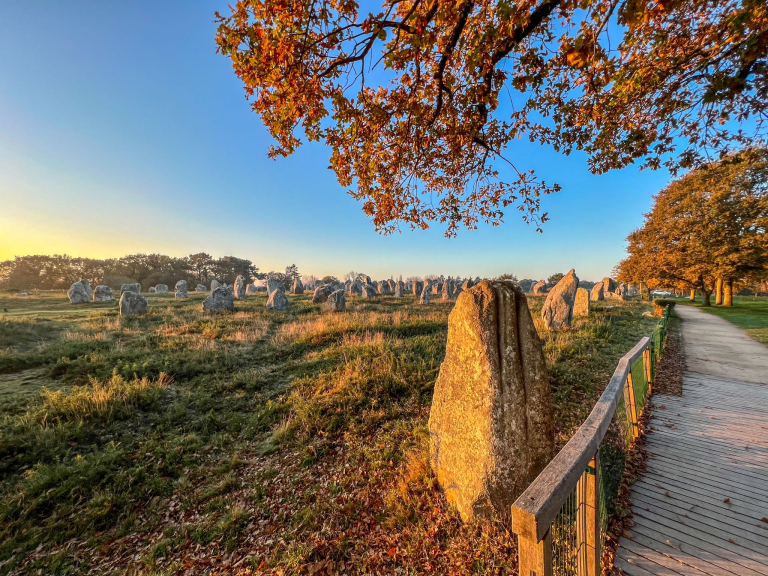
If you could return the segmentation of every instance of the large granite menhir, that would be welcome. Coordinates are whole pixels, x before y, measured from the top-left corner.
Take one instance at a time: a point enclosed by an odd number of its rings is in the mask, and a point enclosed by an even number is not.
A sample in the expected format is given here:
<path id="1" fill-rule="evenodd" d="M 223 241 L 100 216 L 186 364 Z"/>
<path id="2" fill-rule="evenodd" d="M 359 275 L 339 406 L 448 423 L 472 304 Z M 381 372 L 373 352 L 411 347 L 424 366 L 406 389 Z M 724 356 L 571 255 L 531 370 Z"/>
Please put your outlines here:
<path id="1" fill-rule="evenodd" d="M 548 375 L 542 346 L 522 290 L 519 286 L 510 282 L 486 280 L 461 293 L 450 315 L 446 353 L 435 387 L 429 421 L 431 465 L 448 499 L 457 509 L 465 521 L 496 516 L 507 520 L 513 503 L 552 458 L 554 452 L 553 409 Z"/>
<path id="2" fill-rule="evenodd" d="M 541 315 L 546 327 L 551 330 L 555 330 L 570 327 L 573 316 L 573 311 L 576 295 L 578 289 L 579 279 L 575 274 L 575 270 L 571 269 L 554 287 L 548 294 L 542 309 Z"/>

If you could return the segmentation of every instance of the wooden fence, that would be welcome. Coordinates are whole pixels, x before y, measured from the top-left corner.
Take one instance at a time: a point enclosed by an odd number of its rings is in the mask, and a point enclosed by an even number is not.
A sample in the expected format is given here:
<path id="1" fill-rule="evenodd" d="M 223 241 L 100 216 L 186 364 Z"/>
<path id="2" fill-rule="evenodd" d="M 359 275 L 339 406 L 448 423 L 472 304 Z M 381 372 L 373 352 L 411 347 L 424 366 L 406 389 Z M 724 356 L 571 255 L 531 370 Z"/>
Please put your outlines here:
<path id="1" fill-rule="evenodd" d="M 607 505 L 616 496 L 604 482 L 601 471 L 601 448 L 611 424 L 620 429 L 625 452 L 638 435 L 638 421 L 654 378 L 656 366 L 661 356 L 669 313 L 668 308 L 650 338 L 645 337 L 621 359 L 608 385 L 589 416 L 570 440 L 512 506 L 512 529 L 518 535 L 520 576 L 597 576 L 601 570 L 602 547 L 609 514 Z"/>

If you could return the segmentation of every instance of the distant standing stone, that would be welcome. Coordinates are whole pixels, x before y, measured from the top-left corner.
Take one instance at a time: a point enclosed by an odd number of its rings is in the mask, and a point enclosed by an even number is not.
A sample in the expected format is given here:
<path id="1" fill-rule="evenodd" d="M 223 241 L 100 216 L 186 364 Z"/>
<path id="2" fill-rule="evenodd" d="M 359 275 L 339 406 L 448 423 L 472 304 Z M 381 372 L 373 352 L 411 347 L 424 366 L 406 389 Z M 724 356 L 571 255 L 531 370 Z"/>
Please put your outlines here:
<path id="1" fill-rule="evenodd" d="M 403 296 L 404 288 L 404 284 L 402 281 L 398 281 L 395 286 L 394 292 L 394 296 L 398 298 L 402 298 Z"/>
<path id="2" fill-rule="evenodd" d="M 338 312 L 345 311 L 346 307 L 346 297 L 343 289 L 338 289 L 330 294 L 327 299 L 326 304 L 329 310 Z"/>
<path id="3" fill-rule="evenodd" d="M 90 302 L 92 297 L 92 291 L 89 283 L 87 279 L 81 279 L 81 280 L 72 284 L 68 290 L 67 294 L 71 303 L 74 304 L 78 304 Z"/>
<path id="4" fill-rule="evenodd" d="M 366 284 L 362 286 L 362 294 L 364 298 L 368 299 L 372 299 L 376 298 L 377 295 L 375 290 L 372 285 L 368 284 Z"/>
<path id="5" fill-rule="evenodd" d="M 350 295 L 352 295 L 359 296 L 363 294 L 363 287 L 361 283 L 357 281 L 356 281 L 352 283 L 351 284 L 349 288 Z"/>
<path id="6" fill-rule="evenodd" d="M 428 426 L 430 437 L 430 464 L 449 502 L 457 508 L 463 520 L 468 522 L 478 518 L 507 518 L 511 505 L 548 463 L 554 454 L 554 419 L 549 380 L 543 350 L 522 289 L 511 282 L 491 281 L 486 280 L 462 293 L 449 317 L 446 351 L 435 386 Z"/>
<path id="7" fill-rule="evenodd" d="M 134 292 L 140 294 L 141 292 L 141 283 L 126 283 L 121 285 L 121 294 L 128 291 Z"/>
<path id="8" fill-rule="evenodd" d="M 329 284 L 317 287 L 314 292 L 312 302 L 315 303 L 325 303 L 330 295 L 330 294 L 334 292 L 334 287 Z"/>
<path id="9" fill-rule="evenodd" d="M 614 280 L 609 277 L 605 277 L 602 281 L 604 292 L 604 293 L 609 292 L 614 292 L 616 289 L 616 285 Z"/>
<path id="10" fill-rule="evenodd" d="M 197 284 L 196 289 L 197 292 L 204 292 L 208 291 L 208 289 L 206 285 L 202 284 L 198 283 L 200 284 Z"/>
<path id="11" fill-rule="evenodd" d="M 266 303 L 266 307 L 269 309 L 280 310 L 286 310 L 289 306 L 289 302 L 285 294 L 284 290 L 275 289 L 270 295 Z"/>
<path id="12" fill-rule="evenodd" d="M 541 295 L 545 293 L 546 293 L 546 282 L 543 280 L 538 281 L 533 287 L 532 291 L 534 295 Z"/>
<path id="13" fill-rule="evenodd" d="M 93 301 L 98 302 L 113 301 L 115 299 L 110 287 L 105 285 L 99 285 L 94 288 L 93 294 Z"/>
<path id="14" fill-rule="evenodd" d="M 419 298 L 423 290 L 424 285 L 422 281 L 414 281 L 413 284 L 413 295 Z"/>
<path id="15" fill-rule="evenodd" d="M 546 327 L 551 330 L 570 327 L 573 316 L 573 310 L 579 279 L 575 274 L 575 270 L 571 269 L 552 289 L 548 294 L 541 312 L 541 316 L 544 321 Z"/>
<path id="16" fill-rule="evenodd" d="M 169 290 L 168 286 L 164 284 L 159 284 L 155 286 L 155 289 L 156 293 L 161 294 L 166 294 L 170 291 Z"/>
<path id="17" fill-rule="evenodd" d="M 136 292 L 126 291 L 122 293 L 119 304 L 120 314 L 122 316 L 135 315 L 141 315 L 146 313 L 148 308 L 148 302 L 147 298 Z"/>
<path id="18" fill-rule="evenodd" d="M 463 291 L 465 291 L 469 289 L 475 285 L 475 283 L 470 279 L 466 279 L 461 286 Z"/>
<path id="19" fill-rule="evenodd" d="M 240 300 L 244 300 L 246 297 L 246 286 L 247 282 L 244 276 L 238 275 L 235 280 L 233 287 L 234 287 L 234 291 L 233 295 L 235 299 Z"/>
<path id="20" fill-rule="evenodd" d="M 421 300 L 419 300 L 421 304 L 429 304 L 430 302 L 430 285 L 428 282 L 423 288 L 421 292 L 420 299 Z"/>
<path id="21" fill-rule="evenodd" d="M 450 280 L 443 283 L 442 292 L 442 297 L 443 301 L 453 301 L 454 297 Z"/>
<path id="22" fill-rule="evenodd" d="M 602 282 L 597 284 L 592 288 L 591 293 L 591 301 L 604 301 L 604 287 Z"/>
<path id="23" fill-rule="evenodd" d="M 285 289 L 284 285 L 276 279 L 272 278 L 268 278 L 266 282 L 267 290 L 268 295 L 270 295 L 276 290 L 280 290 L 284 291 Z"/>
<path id="24" fill-rule="evenodd" d="M 202 306 L 203 311 L 216 312 L 230 310 L 234 310 L 234 297 L 232 291 L 227 287 L 219 286 L 213 290 L 209 296 L 203 301 Z"/>
<path id="25" fill-rule="evenodd" d="M 188 298 L 188 285 L 186 280 L 178 280 L 175 286 L 175 299 L 184 299 Z"/>
<path id="26" fill-rule="evenodd" d="M 573 310 L 573 317 L 588 317 L 590 312 L 590 294 L 588 290 L 581 287 L 577 289 Z"/>
<path id="27" fill-rule="evenodd" d="M 299 278 L 295 278 L 292 289 L 292 293 L 295 295 L 302 295 L 304 292 L 304 288 L 303 284 Z"/>
<path id="28" fill-rule="evenodd" d="M 222 286 L 220 282 L 215 279 L 214 278 L 211 282 L 211 292 L 215 291 L 218 288 Z"/>
<path id="29" fill-rule="evenodd" d="M 258 292 L 258 288 L 253 283 L 249 283 L 246 287 L 246 293 L 249 294 L 257 293 Z"/>
<path id="30" fill-rule="evenodd" d="M 156 292 L 156 287 L 152 286 L 148 288 L 148 292 L 151 294 L 157 293 Z"/>

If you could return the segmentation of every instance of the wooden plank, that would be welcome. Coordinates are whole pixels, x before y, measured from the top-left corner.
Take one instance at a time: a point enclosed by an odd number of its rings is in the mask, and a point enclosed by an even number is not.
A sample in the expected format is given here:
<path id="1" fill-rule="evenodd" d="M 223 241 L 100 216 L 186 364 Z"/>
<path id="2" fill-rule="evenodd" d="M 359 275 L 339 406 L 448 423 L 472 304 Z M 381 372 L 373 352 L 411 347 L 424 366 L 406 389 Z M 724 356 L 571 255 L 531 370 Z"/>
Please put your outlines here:
<path id="1" fill-rule="evenodd" d="M 660 478 L 670 480 L 676 480 L 684 482 L 688 487 L 696 487 L 705 493 L 721 494 L 723 499 L 728 498 L 737 498 L 748 501 L 753 500 L 759 502 L 768 500 L 768 496 L 759 494 L 734 486 L 728 486 L 714 480 L 677 470 L 670 470 L 657 467 L 646 461 L 647 474 Z"/>
<path id="2" fill-rule="evenodd" d="M 759 499 L 768 500 L 768 490 L 758 487 L 749 486 L 741 483 L 729 482 L 727 477 L 720 478 L 712 477 L 711 475 L 690 470 L 682 466 L 674 467 L 662 464 L 658 459 L 647 459 L 646 466 L 647 473 L 654 474 L 658 472 L 664 475 L 673 475 L 681 478 L 688 479 L 693 482 L 697 482 L 701 485 L 714 486 L 724 486 L 730 491 L 735 494 L 739 494 L 747 498 L 751 497 Z"/>
<path id="3" fill-rule="evenodd" d="M 579 479 L 598 449 L 609 427 L 619 401 L 627 375 L 634 361 L 641 356 L 650 339 L 646 336 L 627 354 L 620 361 L 608 385 L 586 420 L 566 445 L 555 457 L 516 501 L 512 508 L 513 524 L 512 528 L 515 533 L 521 536 L 541 539 L 548 530 L 563 504 L 575 487 Z"/>
<path id="4" fill-rule="evenodd" d="M 691 554 L 685 553 L 666 544 L 657 542 L 639 533 L 632 538 L 622 542 L 622 546 L 637 556 L 641 556 L 670 570 L 685 574 L 691 574 L 713 576 L 735 576 L 734 572 L 730 572 L 697 558 Z"/>
<path id="5" fill-rule="evenodd" d="M 733 474 L 733 471 L 738 471 L 739 475 L 750 481 L 760 482 L 764 486 L 768 481 L 768 471 L 758 467 L 754 469 L 738 465 L 731 460 L 724 458 L 721 459 L 710 454 L 708 459 L 705 455 L 700 455 L 685 451 L 677 450 L 655 443 L 646 443 L 646 450 L 652 458 L 666 461 L 671 464 L 679 462 L 691 468 L 698 469 L 709 468 L 715 466 L 726 470 L 728 474 Z"/>
<path id="6" fill-rule="evenodd" d="M 681 457 L 677 457 L 668 453 L 660 453 L 647 450 L 655 464 L 670 469 L 680 469 L 723 482 L 757 489 L 768 489 L 768 479 L 749 475 L 733 465 L 716 462 L 705 463 L 701 462 L 696 463 Z"/>
<path id="7" fill-rule="evenodd" d="M 615 566 L 622 570 L 623 573 L 627 576 L 655 576 L 656 572 L 650 572 L 623 558 L 617 557 L 614 562 Z"/>

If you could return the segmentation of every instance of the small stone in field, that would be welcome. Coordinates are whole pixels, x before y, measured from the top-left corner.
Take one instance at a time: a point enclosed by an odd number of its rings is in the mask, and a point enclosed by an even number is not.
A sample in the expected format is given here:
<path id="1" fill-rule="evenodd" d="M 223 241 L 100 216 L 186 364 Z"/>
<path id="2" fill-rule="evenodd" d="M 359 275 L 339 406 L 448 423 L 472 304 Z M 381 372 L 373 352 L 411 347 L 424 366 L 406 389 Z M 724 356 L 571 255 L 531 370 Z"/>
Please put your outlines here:
<path id="1" fill-rule="evenodd" d="M 199 292 L 204 292 L 208 291 L 208 289 L 206 285 L 199 283 L 198 283 L 196 287 L 196 291 Z"/>
<path id="2" fill-rule="evenodd" d="M 538 281 L 533 287 L 532 291 L 534 295 L 541 295 L 545 293 L 546 293 L 546 282 L 543 280 Z"/>
<path id="3" fill-rule="evenodd" d="M 152 294 L 156 293 L 156 287 L 154 286 L 150 286 L 148 290 L 149 293 Z"/>
<path id="4" fill-rule="evenodd" d="M 159 284 L 155 286 L 155 292 L 159 294 L 166 294 L 170 291 L 169 290 L 168 286 L 164 284 Z"/>
<path id="5" fill-rule="evenodd" d="M 299 278 L 295 278 L 292 288 L 292 293 L 295 295 L 302 295 L 304 292 L 304 287 L 302 282 Z"/>
<path id="6" fill-rule="evenodd" d="M 275 289 L 270 295 L 267 301 L 266 306 L 267 308 L 277 310 L 286 310 L 289 306 L 289 302 L 285 294 L 284 290 Z"/>
<path id="7" fill-rule="evenodd" d="M 92 290 L 87 279 L 81 279 L 81 280 L 72 284 L 68 290 L 67 294 L 71 304 L 78 304 L 90 302 L 92 297 Z"/>
<path id="8" fill-rule="evenodd" d="M 590 295 L 588 290 L 584 288 L 578 288 L 576 294 L 573 309 L 573 317 L 585 317 L 589 316 L 590 310 Z"/>
<path id="9" fill-rule="evenodd" d="M 203 311 L 216 312 L 230 310 L 234 310 L 234 297 L 232 291 L 227 287 L 220 286 L 214 289 L 208 297 L 203 301 L 202 306 Z"/>
<path id="10" fill-rule="evenodd" d="M 575 274 L 575 270 L 571 269 L 552 289 L 548 294 L 541 312 L 541 316 L 544 321 L 546 327 L 551 330 L 570 327 L 573 315 L 573 308 L 579 281 L 578 277 Z"/>
<path id="11" fill-rule="evenodd" d="M 94 288 L 93 294 L 93 301 L 98 302 L 113 301 L 115 299 L 110 287 L 105 285 L 99 285 Z"/>
<path id="12" fill-rule="evenodd" d="M 141 294 L 141 283 L 125 283 L 121 285 L 121 294 L 127 291 L 135 292 Z"/>
<path id="13" fill-rule="evenodd" d="M 120 314 L 122 316 L 135 315 L 141 315 L 146 313 L 148 308 L 148 302 L 147 298 L 138 293 L 130 291 L 126 291 L 122 293 L 119 304 Z"/>
<path id="14" fill-rule="evenodd" d="M 604 301 L 604 286 L 602 282 L 597 284 L 592 288 L 591 293 L 591 301 Z"/>
<path id="15" fill-rule="evenodd" d="M 345 311 L 346 307 L 346 297 L 343 289 L 338 289 L 330 294 L 327 299 L 326 304 L 329 310 L 334 311 Z"/>
<path id="16" fill-rule="evenodd" d="M 175 299 L 184 299 L 188 298 L 188 285 L 186 280 L 178 280 L 175 286 Z"/>

